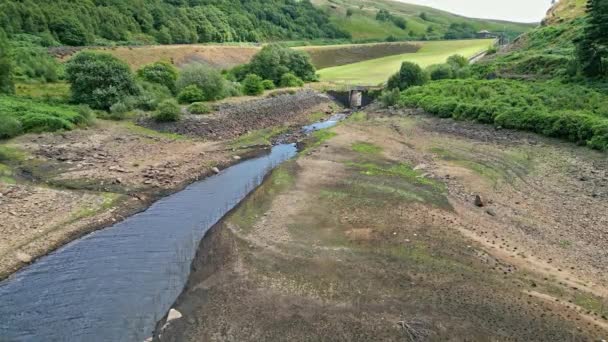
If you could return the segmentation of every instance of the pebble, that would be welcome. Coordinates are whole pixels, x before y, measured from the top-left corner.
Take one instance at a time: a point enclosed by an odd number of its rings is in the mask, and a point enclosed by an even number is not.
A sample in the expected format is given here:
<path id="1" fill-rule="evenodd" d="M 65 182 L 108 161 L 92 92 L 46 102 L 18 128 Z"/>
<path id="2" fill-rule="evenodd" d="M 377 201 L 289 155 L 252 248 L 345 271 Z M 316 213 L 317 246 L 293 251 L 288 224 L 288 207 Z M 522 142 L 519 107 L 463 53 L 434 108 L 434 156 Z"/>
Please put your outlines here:
<path id="1" fill-rule="evenodd" d="M 20 261 L 24 263 L 29 263 L 33 260 L 32 256 L 26 253 L 19 251 L 17 252 L 16 253 L 16 258 Z"/>
<path id="2" fill-rule="evenodd" d="M 167 318 L 167 323 L 172 321 L 178 319 L 182 318 L 183 316 L 179 311 L 172 308 L 169 312 Z"/>

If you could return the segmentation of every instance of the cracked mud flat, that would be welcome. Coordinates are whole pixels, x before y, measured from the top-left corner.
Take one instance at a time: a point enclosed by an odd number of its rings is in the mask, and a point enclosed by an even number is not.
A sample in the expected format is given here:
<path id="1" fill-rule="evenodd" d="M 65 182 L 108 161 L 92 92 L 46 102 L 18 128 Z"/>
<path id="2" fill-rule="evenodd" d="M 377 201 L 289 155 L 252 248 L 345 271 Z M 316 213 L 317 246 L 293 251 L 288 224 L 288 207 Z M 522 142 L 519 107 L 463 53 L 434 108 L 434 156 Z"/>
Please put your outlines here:
<path id="1" fill-rule="evenodd" d="M 260 114 L 268 117 L 264 122 L 241 122 L 238 132 L 223 119 L 213 119 L 224 114 L 218 113 L 207 117 L 217 121 L 215 128 L 217 136 L 203 138 L 161 133 L 126 122 L 97 121 L 96 126 L 88 129 L 52 134 L 29 134 L 0 145 L 0 280 L 43 255 L 91 231 L 108 226 L 146 208 L 157 199 L 177 191 L 197 180 L 212 174 L 215 167 L 220 169 L 261 152 L 263 146 L 247 147 L 223 139 L 238 137 L 241 132 L 277 126 L 292 127 L 309 122 L 309 115 L 318 112 L 321 106 L 326 113 L 335 106 L 328 98 L 321 97 L 321 102 L 314 101 L 298 104 L 298 111 L 294 114 L 285 115 L 275 110 Z M 285 104 L 298 102 L 301 96 L 284 95 L 280 102 Z M 252 103 L 235 103 L 229 105 L 233 112 L 244 106 L 249 111 Z M 255 107 L 262 111 L 264 107 Z"/>
<path id="2" fill-rule="evenodd" d="M 183 316 L 164 327 L 159 322 L 157 341 L 392 340 L 453 340 L 584 341 L 608 338 L 607 265 L 608 226 L 606 154 L 529 134 L 405 113 L 387 117 L 385 112 L 371 113 L 366 121 L 350 121 L 332 130 L 337 135 L 276 170 L 266 183 L 209 233 L 201 244 L 186 291 L 180 297 L 174 306 Z M 475 205 L 475 196 L 482 196 L 483 208 Z"/>

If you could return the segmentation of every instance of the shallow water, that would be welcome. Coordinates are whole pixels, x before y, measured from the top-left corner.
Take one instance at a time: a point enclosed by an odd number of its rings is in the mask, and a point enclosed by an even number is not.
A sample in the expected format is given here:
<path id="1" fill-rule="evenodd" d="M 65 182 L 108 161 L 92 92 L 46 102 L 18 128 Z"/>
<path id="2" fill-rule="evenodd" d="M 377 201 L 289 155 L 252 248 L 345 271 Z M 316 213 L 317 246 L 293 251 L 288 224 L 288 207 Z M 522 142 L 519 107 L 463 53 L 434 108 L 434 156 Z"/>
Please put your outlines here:
<path id="1" fill-rule="evenodd" d="M 185 285 L 196 248 L 207 230 L 262 182 L 265 175 L 273 168 L 296 154 L 296 145 L 286 144 L 273 147 L 268 155 L 242 162 L 225 170 L 220 174 L 195 183 L 180 192 L 156 202 L 147 210 L 109 228 L 95 232 L 71 243 L 31 265 L 0 284 L 0 340 L 63 341 L 142 341 L 152 334 L 155 323 L 166 313 Z"/>
<path id="2" fill-rule="evenodd" d="M 266 175 L 275 167 L 297 154 L 296 144 L 282 144 L 273 147 L 267 155 L 245 161 L 224 170 L 219 174 L 194 183 L 182 191 L 158 201 L 145 211 L 103 230 L 94 232 L 70 243 L 20 271 L 0 284 L 0 341 L 142 341 L 152 335 L 156 322 L 164 316 L 181 292 L 187 281 L 192 260 L 205 233 L 261 183 Z M 326 121 L 303 127 L 305 133 L 334 126 L 347 116 L 338 113 Z"/>

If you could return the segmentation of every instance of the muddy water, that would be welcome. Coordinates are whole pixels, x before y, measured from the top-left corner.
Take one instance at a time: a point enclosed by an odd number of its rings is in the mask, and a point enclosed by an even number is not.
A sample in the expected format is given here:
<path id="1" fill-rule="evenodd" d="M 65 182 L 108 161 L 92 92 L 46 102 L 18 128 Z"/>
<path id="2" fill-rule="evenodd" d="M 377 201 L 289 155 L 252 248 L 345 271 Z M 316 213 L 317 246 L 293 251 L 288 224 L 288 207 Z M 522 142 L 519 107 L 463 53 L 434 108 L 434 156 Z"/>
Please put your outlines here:
<path id="1" fill-rule="evenodd" d="M 273 147 L 267 155 L 240 163 L 215 176 L 193 184 L 182 191 L 159 201 L 145 211 L 107 229 L 95 232 L 69 244 L 49 255 L 0 284 L 0 341 L 142 341 L 151 335 L 155 324 L 168 310 L 183 288 L 189 273 L 190 265 L 198 245 L 205 232 L 259 184 L 270 170 L 296 154 L 296 147 L 292 143 Z"/>

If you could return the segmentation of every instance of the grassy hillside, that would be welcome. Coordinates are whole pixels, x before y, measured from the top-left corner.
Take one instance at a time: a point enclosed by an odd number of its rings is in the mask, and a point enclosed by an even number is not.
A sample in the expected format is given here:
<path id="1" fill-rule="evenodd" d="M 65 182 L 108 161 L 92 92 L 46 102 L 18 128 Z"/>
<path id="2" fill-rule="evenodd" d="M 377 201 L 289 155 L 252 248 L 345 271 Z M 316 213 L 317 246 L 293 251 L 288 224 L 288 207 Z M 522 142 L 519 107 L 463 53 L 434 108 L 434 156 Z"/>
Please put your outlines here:
<path id="1" fill-rule="evenodd" d="M 417 63 L 423 67 L 444 62 L 450 56 L 454 54 L 459 54 L 467 57 L 471 57 L 491 46 L 493 40 L 457 40 L 453 41 L 432 41 L 419 43 L 423 46 L 418 52 L 391 56 L 335 67 L 323 69 L 318 72 L 322 81 L 362 85 L 377 85 L 386 81 L 388 77 L 397 71 L 403 61 L 409 61 Z"/>
<path id="2" fill-rule="evenodd" d="M 486 30 L 495 32 L 504 31 L 513 38 L 533 28 L 536 24 L 527 24 L 515 23 L 493 20 L 473 19 L 464 17 L 428 7 L 387 0 L 313 0 L 313 3 L 329 13 L 333 23 L 350 33 L 354 39 L 385 39 L 391 36 L 400 39 L 419 39 L 423 37 L 431 39 L 443 38 L 451 24 L 469 23 L 475 31 Z M 404 30 L 396 26 L 392 21 L 376 21 L 375 17 L 379 10 L 388 10 L 392 15 L 404 18 L 408 24 Z M 347 11 L 353 14 L 347 17 Z"/>
<path id="3" fill-rule="evenodd" d="M 579 72 L 580 61 L 576 59 L 574 40 L 580 35 L 585 24 L 585 2 L 580 0 L 563 0 L 549 12 L 544 25 L 525 35 L 512 46 L 471 67 L 472 77 L 459 80 L 444 80 L 431 82 L 423 86 L 409 88 L 401 94 L 400 105 L 419 107 L 439 116 L 478 121 L 499 127 L 525 130 L 563 139 L 600 150 L 608 150 L 608 83 L 606 79 L 586 79 Z"/>

